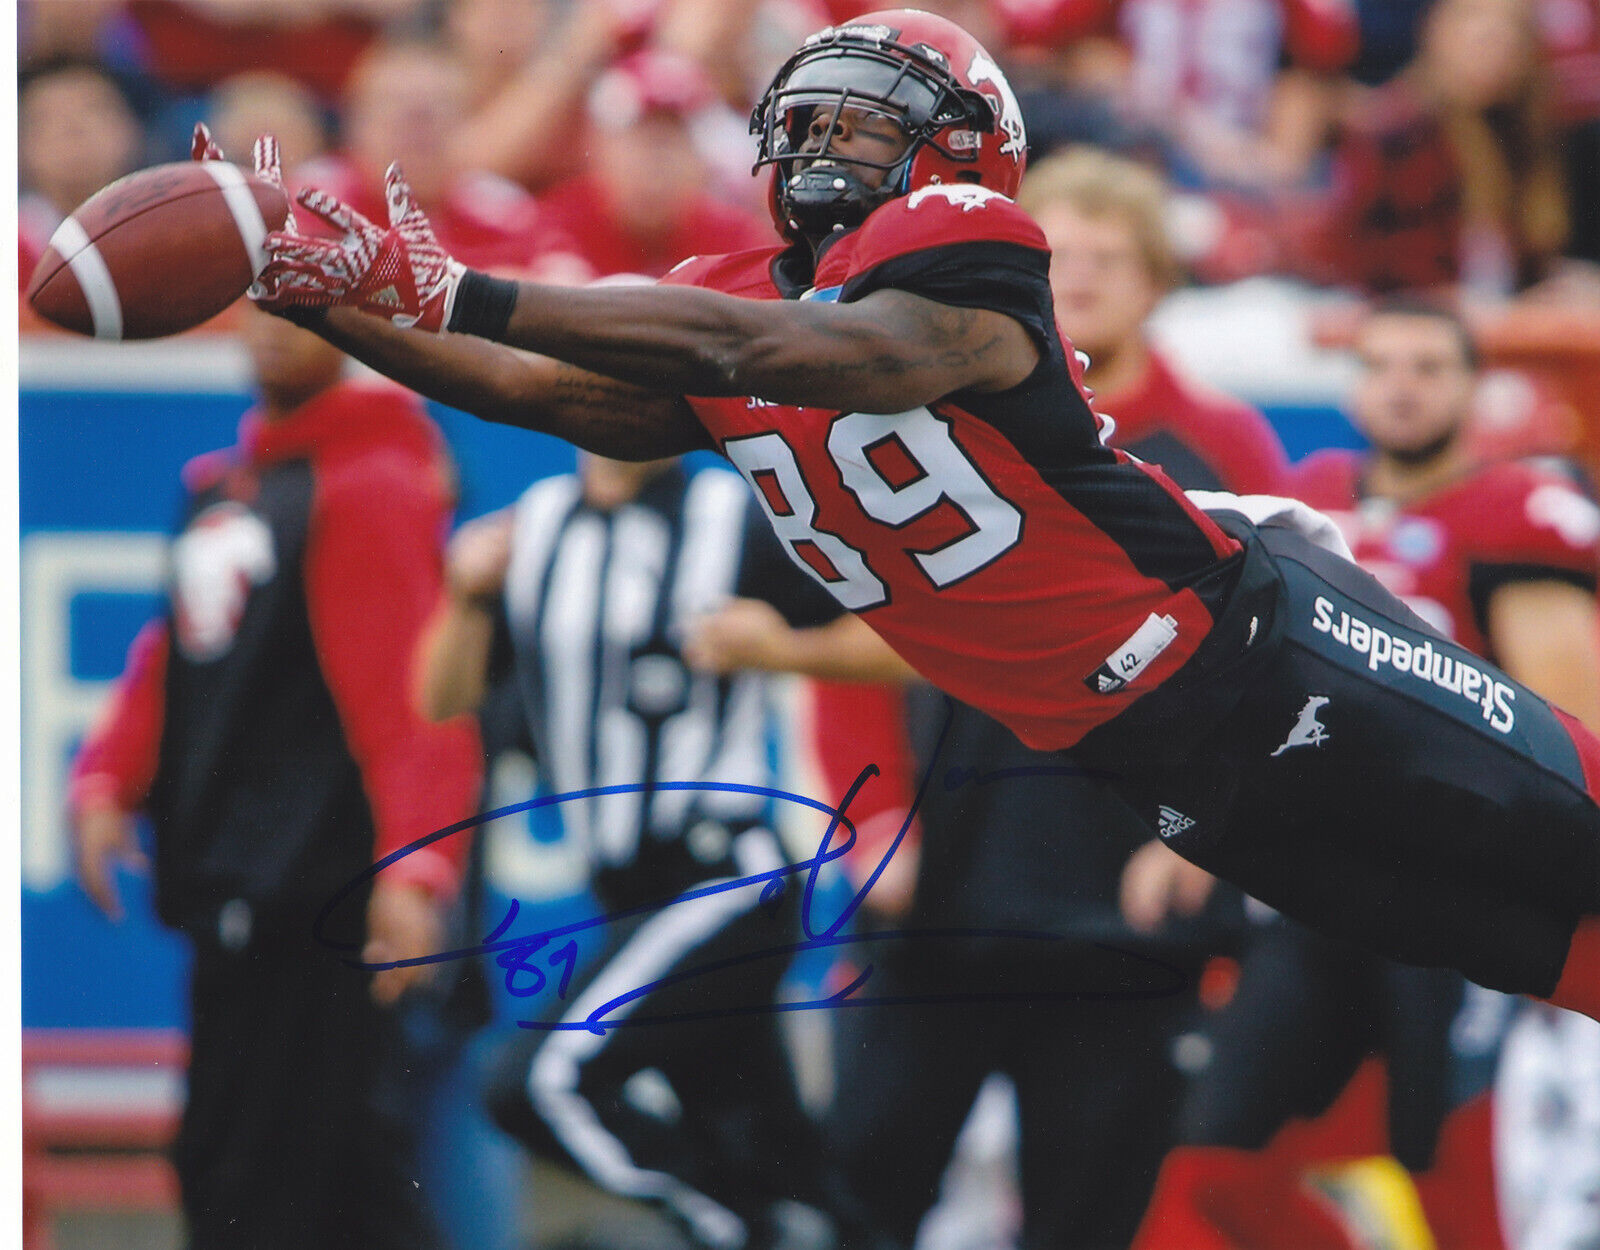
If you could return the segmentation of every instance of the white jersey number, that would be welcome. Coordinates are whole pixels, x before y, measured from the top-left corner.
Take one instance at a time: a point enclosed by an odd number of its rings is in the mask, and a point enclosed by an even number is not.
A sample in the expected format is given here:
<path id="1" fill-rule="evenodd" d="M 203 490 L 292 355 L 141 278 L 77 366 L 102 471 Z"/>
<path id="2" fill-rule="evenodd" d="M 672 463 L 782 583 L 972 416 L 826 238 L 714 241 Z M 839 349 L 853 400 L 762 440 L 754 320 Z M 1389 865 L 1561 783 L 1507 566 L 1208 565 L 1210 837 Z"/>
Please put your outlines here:
<path id="1" fill-rule="evenodd" d="M 907 550 L 935 587 L 946 588 L 985 567 L 1019 541 L 1022 525 L 1021 511 L 999 496 L 954 440 L 948 424 L 924 407 L 898 414 L 848 413 L 834 420 L 826 444 L 843 483 L 867 516 L 898 530 L 947 503 L 967 522 L 967 531 L 934 551 Z M 753 486 L 775 530 L 795 560 L 851 610 L 861 611 L 888 601 L 884 584 L 870 569 L 863 554 L 836 535 L 815 529 L 816 504 L 792 450 L 779 434 L 771 433 L 728 441 L 725 454 Z M 827 576 L 818 564 L 831 565 L 836 576 Z"/>

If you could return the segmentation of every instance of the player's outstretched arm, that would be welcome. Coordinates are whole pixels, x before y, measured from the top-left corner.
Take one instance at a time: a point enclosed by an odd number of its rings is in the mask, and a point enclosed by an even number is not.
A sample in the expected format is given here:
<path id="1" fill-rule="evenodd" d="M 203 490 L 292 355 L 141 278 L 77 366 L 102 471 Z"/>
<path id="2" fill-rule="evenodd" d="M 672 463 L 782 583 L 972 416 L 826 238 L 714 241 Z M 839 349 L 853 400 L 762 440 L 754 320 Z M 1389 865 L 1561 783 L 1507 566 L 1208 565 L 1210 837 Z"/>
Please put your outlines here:
<path id="1" fill-rule="evenodd" d="M 477 290 L 497 288 L 512 303 L 504 327 L 472 324 L 470 304 L 459 303 L 461 330 L 488 330 L 490 337 L 641 385 L 693 395 L 752 395 L 780 403 L 875 412 L 901 412 L 963 390 L 999 391 L 1025 380 L 1038 361 L 1038 349 L 1018 321 L 997 312 L 952 307 L 901 291 L 881 290 L 853 303 L 754 300 L 688 287 L 558 289 L 530 284 L 505 284 L 470 273 L 460 299 L 469 301 Z"/>
<path id="2" fill-rule="evenodd" d="M 903 411 L 962 390 L 1001 391 L 1024 381 L 1038 362 L 1038 349 L 1020 323 L 997 312 L 952 307 L 895 290 L 881 290 L 851 304 L 743 299 L 712 291 L 677 287 L 568 289 L 505 281 L 467 270 L 443 251 L 398 169 L 391 166 L 386 185 L 390 226 L 385 231 L 323 191 L 302 192 L 299 202 L 342 234 L 338 241 L 279 231 L 267 238 L 271 260 L 258 279 L 257 298 L 272 308 L 351 306 L 397 325 L 474 337 L 539 353 L 662 395 L 752 395 L 783 403 L 883 412 Z M 398 360 L 376 365 L 392 375 Z"/>

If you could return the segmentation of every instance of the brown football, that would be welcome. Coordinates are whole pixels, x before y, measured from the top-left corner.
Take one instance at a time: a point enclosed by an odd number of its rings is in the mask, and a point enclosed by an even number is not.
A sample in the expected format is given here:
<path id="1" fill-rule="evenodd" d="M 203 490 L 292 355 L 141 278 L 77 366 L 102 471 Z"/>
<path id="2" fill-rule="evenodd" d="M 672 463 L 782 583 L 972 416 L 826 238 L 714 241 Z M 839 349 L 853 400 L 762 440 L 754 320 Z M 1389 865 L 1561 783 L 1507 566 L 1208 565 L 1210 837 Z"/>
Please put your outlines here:
<path id="1" fill-rule="evenodd" d="M 60 224 L 33 273 L 26 296 L 42 317 L 69 330 L 103 339 L 124 340 L 156 338 L 186 330 L 213 317 L 242 295 L 264 261 L 262 247 L 265 234 L 284 225 L 288 207 L 283 194 L 269 183 L 231 163 L 183 161 L 151 167 L 126 176 L 99 191 Z"/>

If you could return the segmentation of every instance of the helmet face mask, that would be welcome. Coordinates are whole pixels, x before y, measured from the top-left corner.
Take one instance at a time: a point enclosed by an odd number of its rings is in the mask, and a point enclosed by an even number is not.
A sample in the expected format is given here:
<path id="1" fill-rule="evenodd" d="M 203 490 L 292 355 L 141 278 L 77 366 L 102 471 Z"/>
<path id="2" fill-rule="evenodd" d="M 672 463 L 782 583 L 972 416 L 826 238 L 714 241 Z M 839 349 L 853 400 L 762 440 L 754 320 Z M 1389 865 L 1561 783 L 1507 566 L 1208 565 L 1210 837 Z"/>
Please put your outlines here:
<path id="1" fill-rule="evenodd" d="M 924 13 L 900 11 L 869 15 L 847 26 L 827 29 L 809 38 L 780 70 L 753 113 L 750 130 L 761 138 L 756 168 L 773 167 L 769 204 L 781 233 L 815 239 L 858 224 L 878 205 L 925 185 L 947 181 L 980 183 L 1010 195 L 1019 181 L 1026 147 L 1013 96 L 982 48 L 956 25 Z M 885 161 L 831 151 L 846 109 L 890 118 L 906 138 L 904 149 Z M 813 137 L 813 122 L 825 118 L 826 128 Z M 883 171 L 875 182 L 861 175 L 867 169 Z M 994 95 L 976 88 L 991 82 L 999 88 Z"/>

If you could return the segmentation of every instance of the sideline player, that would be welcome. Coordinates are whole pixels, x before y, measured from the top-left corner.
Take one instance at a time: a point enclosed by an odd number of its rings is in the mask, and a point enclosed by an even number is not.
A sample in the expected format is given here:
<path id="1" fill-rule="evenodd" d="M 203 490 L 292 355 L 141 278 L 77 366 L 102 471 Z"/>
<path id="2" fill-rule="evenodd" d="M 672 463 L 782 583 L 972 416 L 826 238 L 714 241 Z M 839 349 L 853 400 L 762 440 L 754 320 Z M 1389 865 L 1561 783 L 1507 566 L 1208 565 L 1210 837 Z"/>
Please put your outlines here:
<path id="1" fill-rule="evenodd" d="M 188 1091 L 174 1153 L 192 1250 L 430 1247 L 443 1244 L 416 1179 L 417 1089 L 396 1000 L 424 971 L 415 965 L 363 976 L 312 941 L 313 921 L 335 892 L 379 857 L 470 813 L 478 782 L 476 738 L 467 724 L 428 725 L 406 706 L 401 673 L 441 584 L 440 538 L 452 503 L 441 439 L 416 398 L 384 382 L 342 380 L 344 357 L 322 340 L 251 309 L 240 327 L 256 373 L 260 401 L 242 423 L 238 447 L 196 458 L 185 469 L 186 517 L 171 550 L 172 582 L 162 618 L 140 633 L 114 697 L 75 761 L 72 802 L 79 881 L 113 919 L 121 915 L 111 865 L 133 853 L 132 813 L 151 817 L 157 913 L 193 945 Z M 367 960 L 397 960 L 439 949 L 463 847 L 428 848 L 370 889 L 365 912 L 340 921 L 365 933 Z"/>
<path id="2" fill-rule="evenodd" d="M 815 34 L 784 64 L 753 117 L 784 246 L 685 262 L 658 289 L 572 291 L 498 280 L 467 270 L 440 249 L 397 169 L 390 176 L 388 230 L 313 191 L 301 201 L 343 234 L 337 241 L 278 232 L 256 295 L 267 308 L 295 315 L 382 372 L 481 417 L 552 432 L 600 453 L 641 460 L 714 445 L 749 479 L 790 553 L 936 685 L 994 715 L 1036 749 L 1072 748 L 1114 780 L 1147 825 L 1181 854 L 1294 917 L 1412 963 L 1453 965 L 1490 987 L 1527 992 L 1600 1016 L 1600 810 L 1588 789 L 1600 780 L 1600 742 L 1501 673 L 1440 638 L 1352 564 L 1308 539 L 1320 519 L 1293 509 L 1205 512 L 1158 471 L 1108 448 L 1052 314 L 1044 238 L 1014 202 L 1027 144 L 1014 96 L 994 60 L 962 29 L 930 15 L 895 9 Z"/>

